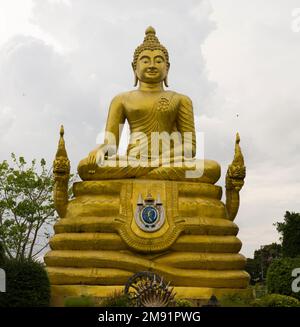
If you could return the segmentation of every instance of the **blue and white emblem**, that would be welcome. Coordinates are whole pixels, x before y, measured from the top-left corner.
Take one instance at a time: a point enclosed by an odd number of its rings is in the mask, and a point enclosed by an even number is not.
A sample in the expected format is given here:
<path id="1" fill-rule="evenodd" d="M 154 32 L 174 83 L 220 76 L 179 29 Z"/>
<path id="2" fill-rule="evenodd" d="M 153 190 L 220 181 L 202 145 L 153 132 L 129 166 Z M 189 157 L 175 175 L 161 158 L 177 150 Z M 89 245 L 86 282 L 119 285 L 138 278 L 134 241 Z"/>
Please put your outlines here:
<path id="1" fill-rule="evenodd" d="M 156 231 L 161 228 L 164 223 L 165 219 L 164 210 L 163 205 L 160 199 L 160 195 L 157 196 L 157 200 L 154 199 L 150 193 L 149 193 L 145 199 L 143 200 L 141 193 L 138 198 L 137 205 L 135 215 L 135 220 L 138 226 L 144 231 L 151 232 Z"/>

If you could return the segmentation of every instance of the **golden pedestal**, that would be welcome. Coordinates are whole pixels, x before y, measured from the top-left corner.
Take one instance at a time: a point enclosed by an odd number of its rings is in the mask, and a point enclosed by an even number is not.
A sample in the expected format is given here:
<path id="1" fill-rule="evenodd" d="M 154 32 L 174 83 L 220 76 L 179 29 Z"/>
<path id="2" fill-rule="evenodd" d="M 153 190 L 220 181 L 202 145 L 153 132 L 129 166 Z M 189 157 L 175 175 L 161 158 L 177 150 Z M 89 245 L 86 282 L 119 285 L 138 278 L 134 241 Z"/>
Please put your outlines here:
<path id="1" fill-rule="evenodd" d="M 52 305 L 62 305 L 64 296 L 85 295 L 100 297 L 107 296 L 117 289 L 122 289 L 130 276 L 139 271 L 152 271 L 162 276 L 174 286 L 178 297 L 193 299 L 209 299 L 212 294 L 218 297 L 224 294 L 235 292 L 247 292 L 249 276 L 244 270 L 245 258 L 239 254 L 241 243 L 237 236 L 238 226 L 230 220 L 224 204 L 221 200 L 222 188 L 213 184 L 135 179 L 104 181 L 87 181 L 74 183 L 75 198 L 68 202 L 65 218 L 60 219 L 55 225 L 55 235 L 50 242 L 51 250 L 45 257 L 52 288 Z M 162 227 L 156 231 L 146 232 L 140 229 L 135 220 L 135 213 L 139 195 L 146 196 L 150 192 L 155 198 L 159 194 L 164 208 L 165 221 Z"/>

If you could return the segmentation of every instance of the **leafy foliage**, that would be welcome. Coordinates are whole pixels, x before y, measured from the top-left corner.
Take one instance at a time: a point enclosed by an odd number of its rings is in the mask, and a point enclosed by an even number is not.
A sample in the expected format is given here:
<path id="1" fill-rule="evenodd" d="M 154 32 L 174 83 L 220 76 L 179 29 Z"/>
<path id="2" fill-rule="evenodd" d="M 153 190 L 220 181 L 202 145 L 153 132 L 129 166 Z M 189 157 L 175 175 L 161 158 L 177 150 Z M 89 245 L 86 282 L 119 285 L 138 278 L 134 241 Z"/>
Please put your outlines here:
<path id="1" fill-rule="evenodd" d="M 292 276 L 292 270 L 300 267 L 300 258 L 281 258 L 283 259 L 278 259 L 273 262 L 270 266 L 268 270 L 267 277 L 267 288 L 269 293 L 275 293 L 285 295 L 292 296 L 300 300 L 300 292 L 296 293 L 292 292 L 292 283 L 294 279 Z"/>
<path id="2" fill-rule="evenodd" d="M 272 244 L 261 246 L 261 249 L 254 251 L 254 259 L 247 259 L 246 267 L 246 271 L 250 274 L 251 279 L 250 281 L 252 285 L 258 282 L 263 282 L 266 277 L 268 268 L 274 259 L 278 258 L 282 256 L 282 249 L 281 245 L 276 243 L 272 243 Z"/>
<path id="3" fill-rule="evenodd" d="M 300 305 L 300 301 L 299 301 L 293 297 L 284 295 L 276 294 L 268 294 L 263 297 L 252 302 L 252 306 L 259 307 L 299 307 Z"/>
<path id="4" fill-rule="evenodd" d="M 244 295 L 236 293 L 232 293 L 234 294 L 230 294 L 222 296 L 219 301 L 221 306 L 224 307 L 247 307 L 251 306 L 251 303 L 253 299 L 253 297 L 248 295 Z"/>
<path id="5" fill-rule="evenodd" d="M 300 213 L 286 211 L 284 218 L 284 222 L 278 222 L 274 225 L 277 227 L 277 231 L 281 234 L 282 246 L 283 255 L 289 257 L 293 257 L 300 256 Z"/>
<path id="6" fill-rule="evenodd" d="M 0 268 L 2 268 L 2 266 L 4 263 L 5 257 L 4 248 L 1 242 L 0 243 Z"/>
<path id="7" fill-rule="evenodd" d="M 101 301 L 100 306 L 103 307 L 128 307 L 132 306 L 131 300 L 130 300 L 129 296 L 122 291 L 115 291 L 115 292 L 106 298 Z"/>
<path id="8" fill-rule="evenodd" d="M 193 303 L 190 301 L 186 299 L 181 299 L 177 298 L 179 299 L 175 299 L 175 307 L 193 307 Z"/>
<path id="9" fill-rule="evenodd" d="M 254 297 L 256 298 L 260 298 L 266 295 L 267 295 L 268 291 L 267 293 L 267 288 L 265 284 L 266 283 L 256 283 L 252 288 L 254 293 Z"/>
<path id="10" fill-rule="evenodd" d="M 48 276 L 42 264 L 31 260 L 19 261 L 14 259 L 12 260 L 5 260 L 3 267 L 6 273 L 6 293 L 0 293 L 0 307 L 40 307 L 49 306 L 50 296 L 50 285 Z"/>
<path id="11" fill-rule="evenodd" d="M 47 224 L 51 224 L 55 221 L 54 208 L 52 197 L 53 182 L 51 174 L 46 168 L 46 163 L 44 159 L 41 160 L 38 168 L 35 161 L 34 159 L 28 167 L 24 157 L 17 158 L 14 154 L 11 154 L 13 166 L 9 165 L 7 161 L 0 162 L 0 241 L 3 246 L 5 254 L 8 258 L 15 258 L 21 260 L 25 258 L 34 258 L 47 246 L 49 235 L 45 227 Z"/>
<path id="12" fill-rule="evenodd" d="M 250 284 L 253 285 L 254 285 L 262 280 L 261 265 L 259 260 L 250 258 L 247 258 L 245 269 L 249 274 L 250 276 Z"/>
<path id="13" fill-rule="evenodd" d="M 99 306 L 104 307 L 131 307 L 135 305 L 128 295 L 123 292 L 125 291 L 115 291 L 109 296 L 101 300 Z M 192 307 L 193 303 L 190 301 L 186 299 L 178 299 L 178 298 L 169 306 L 182 307 Z"/>
<path id="14" fill-rule="evenodd" d="M 86 296 L 81 296 L 79 297 L 68 297 L 65 299 L 64 306 L 67 307 L 94 307 L 95 305 L 94 298 Z"/>

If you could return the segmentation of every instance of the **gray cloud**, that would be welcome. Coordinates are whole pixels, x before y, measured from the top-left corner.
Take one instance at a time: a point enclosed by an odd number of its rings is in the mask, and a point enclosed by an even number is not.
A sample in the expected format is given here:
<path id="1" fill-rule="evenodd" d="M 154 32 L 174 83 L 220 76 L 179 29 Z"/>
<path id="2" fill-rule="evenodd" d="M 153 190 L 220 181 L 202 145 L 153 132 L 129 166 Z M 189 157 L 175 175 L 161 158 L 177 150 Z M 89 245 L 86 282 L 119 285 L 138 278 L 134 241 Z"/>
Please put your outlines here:
<path id="1" fill-rule="evenodd" d="M 64 122 L 70 157 L 75 164 L 94 147 L 97 133 L 103 129 L 109 103 L 115 94 L 132 88 L 133 76 L 131 69 L 131 62 L 134 49 L 143 41 L 145 28 L 149 25 L 154 26 L 162 43 L 168 47 L 171 59 L 170 83 L 172 88 L 190 95 L 195 103 L 195 112 L 199 114 L 201 105 L 210 96 L 213 84 L 207 80 L 201 46 L 214 25 L 209 18 L 209 4 L 205 1 L 194 0 L 184 4 L 179 1 L 174 1 L 171 7 L 168 1 L 153 1 L 148 4 L 137 1 L 125 2 L 120 0 L 111 2 L 97 1 L 89 1 L 88 7 L 84 0 L 75 0 L 69 5 L 67 1 L 35 1 L 31 20 L 41 31 L 56 41 L 53 47 L 44 41 L 32 37 L 16 36 L 2 47 L 0 54 L 0 65 L 2 73 L 0 79 L 1 107 L 9 107 L 16 118 L 13 128 L 7 131 L 0 154 L 5 158 L 11 150 L 34 157 L 38 154 L 52 161 L 59 125 Z M 56 49 L 55 44 L 61 45 Z M 19 139 L 23 142 L 14 142 Z"/>
<path id="2" fill-rule="evenodd" d="M 47 45 L 42 41 L 31 37 L 17 36 L 10 40 L 0 51 L 0 104 L 1 112 L 9 123 L 3 123 L 1 143 L 1 157 L 6 158 L 11 151 L 31 157 L 41 156 L 51 161 L 55 152 L 56 141 L 60 124 L 65 123 L 68 134 L 72 136 L 74 148 L 70 147 L 70 152 L 73 157 L 78 150 L 74 145 L 84 141 L 86 137 L 90 137 L 92 130 L 88 123 L 87 117 L 93 121 L 101 120 L 101 114 L 99 116 L 97 103 L 98 97 L 92 88 L 90 92 L 83 89 L 73 76 L 72 67 L 66 58 L 56 53 L 53 48 Z M 82 150 L 81 155 L 85 154 Z"/>
<path id="3" fill-rule="evenodd" d="M 298 125 L 300 118 L 300 95 L 298 91 L 300 83 L 299 66 L 300 46 L 300 33 L 293 33 L 291 29 L 292 19 L 291 13 L 294 8 L 299 7 L 299 2 L 293 0 L 285 1 L 241 1 L 237 2 L 232 0 L 221 2 L 212 0 L 214 14 L 211 18 L 217 20 L 217 28 L 208 38 L 204 51 L 210 78 L 218 82 L 214 106 L 214 116 L 208 120 L 209 126 L 206 134 L 211 138 L 210 128 L 218 127 L 216 140 L 209 140 L 208 148 L 221 155 L 221 161 L 226 162 L 230 161 L 229 136 L 239 129 L 241 136 L 241 145 L 245 155 L 248 170 L 245 186 L 241 193 L 241 206 L 237 220 L 240 230 L 240 237 L 244 243 L 242 251 L 249 255 L 261 245 L 271 243 L 279 238 L 273 223 L 282 220 L 286 210 L 300 211 L 300 181 L 298 172 L 300 156 L 300 132 Z"/>

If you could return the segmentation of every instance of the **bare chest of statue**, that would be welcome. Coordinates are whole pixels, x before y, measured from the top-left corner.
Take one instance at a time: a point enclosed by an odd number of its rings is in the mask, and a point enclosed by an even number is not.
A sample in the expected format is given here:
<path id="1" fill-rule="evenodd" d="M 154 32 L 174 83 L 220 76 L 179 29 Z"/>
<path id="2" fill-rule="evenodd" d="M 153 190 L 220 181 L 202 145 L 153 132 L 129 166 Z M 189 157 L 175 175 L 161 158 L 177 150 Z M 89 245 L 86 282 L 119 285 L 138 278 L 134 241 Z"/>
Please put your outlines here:
<path id="1" fill-rule="evenodd" d="M 126 117 L 130 126 L 131 132 L 142 132 L 146 133 L 157 132 L 162 132 L 164 131 L 170 133 L 176 129 L 176 120 L 179 102 L 175 92 L 166 91 L 160 92 L 133 91 L 124 96 L 123 104 Z"/>

